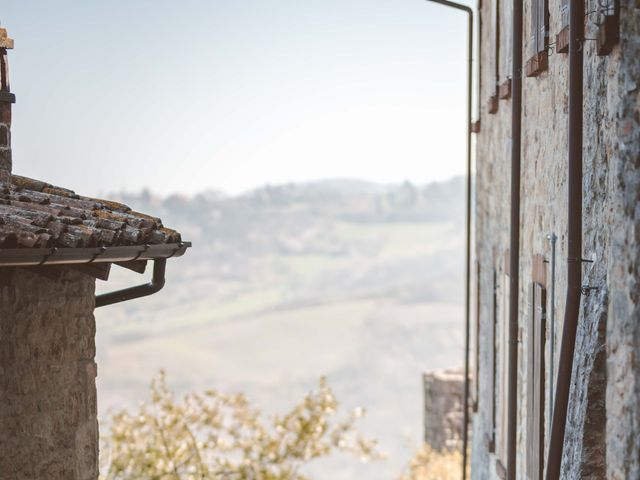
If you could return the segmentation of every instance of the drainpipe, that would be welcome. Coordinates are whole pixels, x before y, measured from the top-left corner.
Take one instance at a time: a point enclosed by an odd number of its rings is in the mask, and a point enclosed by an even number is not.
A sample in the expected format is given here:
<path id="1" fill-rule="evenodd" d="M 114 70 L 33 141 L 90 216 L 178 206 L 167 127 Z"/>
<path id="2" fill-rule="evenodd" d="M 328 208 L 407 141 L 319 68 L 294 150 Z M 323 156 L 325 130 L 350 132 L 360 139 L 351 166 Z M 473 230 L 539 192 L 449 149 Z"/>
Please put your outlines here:
<path id="1" fill-rule="evenodd" d="M 165 285 L 166 258 L 159 258 L 154 260 L 153 268 L 152 281 L 149 283 L 99 295 L 95 296 L 95 308 L 101 307 L 131 300 L 154 294 L 161 290 Z"/>
<path id="2" fill-rule="evenodd" d="M 523 1 L 513 1 L 513 47 L 512 80 L 511 159 L 511 194 L 510 217 L 510 288 L 509 311 L 508 348 L 507 449 L 507 479 L 516 480 L 516 452 L 517 413 L 518 354 L 519 274 L 520 219 L 521 140 L 522 108 L 522 85 Z"/>
<path id="3" fill-rule="evenodd" d="M 469 351 L 470 339 L 470 287 L 471 275 L 470 271 L 471 265 L 471 206 L 472 184 L 471 136 L 472 132 L 472 82 L 473 24 L 473 10 L 466 5 L 446 0 L 426 0 L 428 1 L 465 12 L 468 16 L 467 83 L 467 162 L 466 189 L 466 213 L 465 288 L 465 335 L 464 358 L 463 426 L 462 431 L 463 437 L 462 454 L 463 458 L 462 467 L 462 480 L 466 480 L 467 474 L 468 454 L 469 398 L 469 373 L 470 355 Z"/>
<path id="4" fill-rule="evenodd" d="M 557 235 L 554 233 L 550 233 L 547 237 L 551 242 L 551 283 L 549 317 L 549 329 L 550 335 L 549 339 L 550 349 L 550 357 L 549 376 L 550 380 L 549 397 L 549 404 L 548 427 L 549 431 L 551 431 L 551 418 L 553 413 L 554 393 L 555 357 L 555 292 L 556 270 L 556 253 Z"/>
<path id="5" fill-rule="evenodd" d="M 583 47 L 584 25 L 584 2 L 580 0 L 570 0 L 569 83 L 569 141 L 568 164 L 568 243 L 566 304 L 560 352 L 555 400 L 553 413 L 546 479 L 553 480 L 560 478 L 566 422 L 576 336 L 580 310 L 581 290 L 582 237 L 582 164 L 583 108 Z"/>

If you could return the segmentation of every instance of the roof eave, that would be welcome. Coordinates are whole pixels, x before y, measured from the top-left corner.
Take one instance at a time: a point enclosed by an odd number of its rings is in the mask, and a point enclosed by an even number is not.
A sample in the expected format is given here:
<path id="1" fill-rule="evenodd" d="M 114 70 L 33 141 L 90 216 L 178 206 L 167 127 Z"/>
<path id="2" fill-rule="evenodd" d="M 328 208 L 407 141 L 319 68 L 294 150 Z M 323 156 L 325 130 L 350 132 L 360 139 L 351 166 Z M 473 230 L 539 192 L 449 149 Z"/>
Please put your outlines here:
<path id="1" fill-rule="evenodd" d="M 182 242 L 178 243 L 126 246 L 118 246 L 87 248 L 48 248 L 34 249 L 28 248 L 0 249 L 0 267 L 16 267 L 54 265 L 64 265 L 100 263 L 124 262 L 138 260 L 146 260 L 163 259 L 182 256 L 191 245 L 191 242 Z"/>

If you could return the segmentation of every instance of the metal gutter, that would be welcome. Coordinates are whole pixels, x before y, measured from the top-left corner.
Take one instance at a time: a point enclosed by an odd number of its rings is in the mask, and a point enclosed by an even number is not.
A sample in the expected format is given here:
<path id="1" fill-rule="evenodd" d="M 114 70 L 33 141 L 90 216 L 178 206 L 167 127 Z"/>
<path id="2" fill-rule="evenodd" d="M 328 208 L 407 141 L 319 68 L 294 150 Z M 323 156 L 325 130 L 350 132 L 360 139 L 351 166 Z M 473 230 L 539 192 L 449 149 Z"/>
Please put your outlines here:
<path id="1" fill-rule="evenodd" d="M 568 242 L 566 307 L 558 366 L 557 383 L 550 438 L 546 480 L 555 480 L 560 478 L 566 424 L 577 328 L 579 319 L 581 296 L 582 272 L 582 188 L 583 174 L 582 170 L 583 116 L 583 54 L 584 20 L 584 2 L 580 0 L 570 0 L 569 47 L 569 141 L 568 164 Z"/>
<path id="2" fill-rule="evenodd" d="M 510 242 L 509 276 L 510 282 L 508 345 L 507 449 L 507 480 L 516 480 L 517 404 L 518 361 L 519 285 L 520 222 L 521 143 L 522 107 L 522 88 L 523 2 L 513 1 L 513 50 L 512 75 L 511 168 Z"/>
<path id="3" fill-rule="evenodd" d="M 428 1 L 465 12 L 468 16 L 467 83 L 467 148 L 466 205 L 466 233 L 465 284 L 465 323 L 464 384 L 463 411 L 462 480 L 467 479 L 468 450 L 469 402 L 469 374 L 470 354 L 469 350 L 470 340 L 470 302 L 471 262 L 471 217 L 472 173 L 471 137 L 472 131 L 472 87 L 473 55 L 473 11 L 469 6 L 446 0 L 426 0 Z"/>
<path id="4" fill-rule="evenodd" d="M 161 290 L 165 284 L 166 258 L 155 258 L 154 263 L 152 281 L 149 283 L 99 295 L 95 296 L 95 308 L 101 307 L 151 295 Z"/>
<path id="5" fill-rule="evenodd" d="M 13 267 L 80 264 L 115 262 L 124 262 L 138 260 L 154 260 L 160 258 L 167 258 L 183 256 L 187 248 L 191 247 L 191 241 L 172 244 L 164 244 L 86 248 L 48 248 L 32 249 L 28 248 L 0 249 L 0 267 Z"/>

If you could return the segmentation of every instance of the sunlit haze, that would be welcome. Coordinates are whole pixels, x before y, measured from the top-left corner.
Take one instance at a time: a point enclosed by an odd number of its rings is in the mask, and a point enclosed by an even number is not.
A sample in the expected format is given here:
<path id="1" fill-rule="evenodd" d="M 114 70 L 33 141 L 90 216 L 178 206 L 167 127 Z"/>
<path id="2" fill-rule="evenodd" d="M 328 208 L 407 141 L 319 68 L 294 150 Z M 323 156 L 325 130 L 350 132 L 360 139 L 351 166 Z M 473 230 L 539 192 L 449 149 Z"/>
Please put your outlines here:
<path id="1" fill-rule="evenodd" d="M 192 193 L 209 188 L 235 193 L 264 184 L 338 177 L 355 177 L 382 183 L 410 180 L 419 183 L 445 179 L 464 172 L 465 124 L 465 25 L 460 13 L 420 0 L 277 0 L 112 1 L 108 2 L 7 0 L 3 4 L 1 23 L 15 40 L 15 49 L 10 53 L 12 88 L 18 98 L 13 115 L 14 171 L 91 194 L 148 187 L 157 193 Z"/>

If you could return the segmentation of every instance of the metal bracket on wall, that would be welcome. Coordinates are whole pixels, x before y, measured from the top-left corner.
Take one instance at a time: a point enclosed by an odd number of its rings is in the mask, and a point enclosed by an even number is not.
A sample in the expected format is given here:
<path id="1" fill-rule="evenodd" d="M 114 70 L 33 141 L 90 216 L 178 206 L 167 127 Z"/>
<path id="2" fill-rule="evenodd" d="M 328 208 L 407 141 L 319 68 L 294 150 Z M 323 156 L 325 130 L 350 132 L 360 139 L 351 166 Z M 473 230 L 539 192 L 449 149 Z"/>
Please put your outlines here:
<path id="1" fill-rule="evenodd" d="M 597 286 L 591 286 L 586 284 L 581 287 L 581 291 L 582 295 L 587 295 L 592 291 L 598 290 L 601 287 Z M 579 259 L 581 263 L 591 264 L 590 270 L 592 268 L 595 263 L 595 257 L 591 259 L 583 258 Z"/>
<path id="2" fill-rule="evenodd" d="M 581 288 L 581 293 L 586 296 L 587 295 L 592 291 L 599 290 L 600 288 L 599 286 L 595 286 L 583 285 Z"/>

